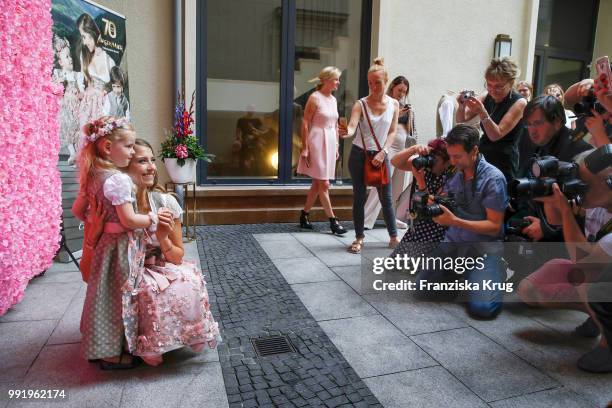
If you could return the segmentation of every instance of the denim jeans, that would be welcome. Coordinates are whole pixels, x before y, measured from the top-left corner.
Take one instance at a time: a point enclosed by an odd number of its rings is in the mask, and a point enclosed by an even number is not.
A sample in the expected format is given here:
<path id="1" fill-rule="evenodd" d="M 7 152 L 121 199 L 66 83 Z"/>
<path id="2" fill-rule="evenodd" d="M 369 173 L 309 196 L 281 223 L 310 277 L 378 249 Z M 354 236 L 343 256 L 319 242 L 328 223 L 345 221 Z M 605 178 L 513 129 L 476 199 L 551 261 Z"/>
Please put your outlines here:
<path id="1" fill-rule="evenodd" d="M 364 238 L 364 210 L 366 199 L 366 186 L 364 182 L 364 173 L 365 157 L 363 149 L 353 144 L 350 154 L 348 165 L 352 180 L 353 186 L 353 219 L 355 230 L 356 238 Z M 397 232 L 396 221 L 392 198 L 392 183 L 377 188 L 379 199 L 382 205 L 383 215 L 387 228 L 390 237 L 397 237 Z M 390 175 L 390 164 L 387 156 L 383 165 L 387 166 Z"/>
<path id="2" fill-rule="evenodd" d="M 493 251 L 489 253 L 480 251 L 466 253 L 462 251 L 469 243 L 460 244 L 456 243 L 441 243 L 437 248 L 425 256 L 431 257 L 444 258 L 448 257 L 455 258 L 461 255 L 467 255 L 473 258 L 482 256 L 484 268 L 480 269 L 476 267 L 467 270 L 462 274 L 458 274 L 452 271 L 433 269 L 427 269 L 419 271 L 417 281 L 440 282 L 451 282 L 458 279 L 471 283 L 478 283 L 480 290 L 470 290 L 458 296 L 458 300 L 462 301 L 467 297 L 467 308 L 474 315 L 484 318 L 495 316 L 501 307 L 503 300 L 503 292 L 498 289 L 483 289 L 483 281 L 490 280 L 494 283 L 503 283 L 505 279 L 505 266 L 498 251 Z M 440 297 L 455 296 L 458 292 L 448 293 L 429 293 L 424 291 L 419 294 L 424 297 L 432 298 L 437 295 L 443 295 Z"/>

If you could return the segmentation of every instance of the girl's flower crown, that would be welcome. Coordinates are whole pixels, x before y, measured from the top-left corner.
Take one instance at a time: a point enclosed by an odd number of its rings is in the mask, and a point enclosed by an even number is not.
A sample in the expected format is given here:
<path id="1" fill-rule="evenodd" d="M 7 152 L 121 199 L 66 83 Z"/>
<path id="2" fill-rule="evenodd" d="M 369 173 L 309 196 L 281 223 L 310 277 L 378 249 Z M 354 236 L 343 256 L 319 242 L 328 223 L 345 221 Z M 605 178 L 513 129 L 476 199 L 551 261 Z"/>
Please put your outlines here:
<path id="1" fill-rule="evenodd" d="M 60 37 L 56 35 L 54 35 L 54 47 L 55 51 L 59 54 L 59 53 L 63 48 L 70 47 L 70 45 L 68 41 L 65 37 Z"/>
<path id="2" fill-rule="evenodd" d="M 98 119 L 86 124 L 83 129 L 85 134 L 84 143 L 85 144 L 91 143 L 95 142 L 98 138 L 106 136 L 112 133 L 116 129 L 127 128 L 131 123 L 125 118 L 112 118 L 108 120 Z"/>

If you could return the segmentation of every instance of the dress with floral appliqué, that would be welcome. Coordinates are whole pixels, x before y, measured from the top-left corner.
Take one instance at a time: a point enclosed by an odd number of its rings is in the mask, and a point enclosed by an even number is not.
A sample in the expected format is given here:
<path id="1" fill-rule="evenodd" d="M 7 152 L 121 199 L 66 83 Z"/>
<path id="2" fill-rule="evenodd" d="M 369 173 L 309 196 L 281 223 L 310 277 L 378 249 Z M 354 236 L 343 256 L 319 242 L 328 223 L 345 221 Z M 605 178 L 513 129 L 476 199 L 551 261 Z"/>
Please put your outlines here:
<path id="1" fill-rule="evenodd" d="M 79 120 L 80 104 L 80 91 L 82 84 L 82 74 L 74 71 L 67 71 L 60 69 L 55 69 L 53 75 L 53 81 L 64 84 L 64 94 L 62 98 L 59 115 L 60 123 L 60 138 L 61 146 L 65 146 L 69 144 L 78 144 L 80 136 Z"/>
<path id="2" fill-rule="evenodd" d="M 201 271 L 195 263 L 185 260 L 179 265 L 165 261 L 157 239 L 153 236 L 148 246 L 144 270 L 136 285 L 138 316 L 138 337 L 134 354 L 143 358 L 147 363 L 155 365 L 160 363 L 162 354 L 172 350 L 188 346 L 198 352 L 206 347 L 214 348 L 220 339 L 218 324 L 214 319 L 210 310 L 209 298 Z M 151 210 L 155 212 L 162 207 L 169 209 L 176 219 L 181 217 L 182 210 L 179 204 L 171 195 L 154 192 L 148 194 Z"/>
<path id="3" fill-rule="evenodd" d="M 96 171 L 95 176 L 88 186 L 87 193 L 96 197 L 107 213 L 106 224 L 112 225 L 115 229 L 105 229 L 97 243 L 93 255 L 81 320 L 80 328 L 82 336 L 81 347 L 83 356 L 90 360 L 120 355 L 127 344 L 129 351 L 134 349 L 138 323 L 137 315 L 133 313 L 133 305 L 132 287 L 144 265 L 145 241 L 137 234 L 122 228 L 116 209 L 118 205 L 134 202 L 132 181 L 126 174 L 115 171 Z"/>

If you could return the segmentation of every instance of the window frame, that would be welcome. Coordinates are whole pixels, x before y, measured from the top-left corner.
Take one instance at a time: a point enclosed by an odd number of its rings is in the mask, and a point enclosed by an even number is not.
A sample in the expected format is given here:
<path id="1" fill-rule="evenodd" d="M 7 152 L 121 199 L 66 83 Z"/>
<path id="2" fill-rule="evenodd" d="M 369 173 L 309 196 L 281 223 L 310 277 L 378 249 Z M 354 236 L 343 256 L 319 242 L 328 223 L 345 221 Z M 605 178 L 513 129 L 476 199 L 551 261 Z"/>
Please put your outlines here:
<path id="1" fill-rule="evenodd" d="M 310 184 L 310 179 L 293 178 L 291 164 L 292 156 L 294 64 L 296 23 L 296 0 L 281 0 L 281 51 L 279 109 L 279 135 L 278 146 L 279 164 L 277 177 L 259 177 L 255 178 L 241 177 L 232 178 L 216 177 L 209 177 L 207 166 L 200 162 L 197 166 L 197 185 L 301 185 Z M 207 57 L 206 53 L 207 35 L 206 29 L 207 13 L 207 0 L 199 0 L 196 6 L 196 47 L 197 51 L 196 60 L 196 132 L 200 145 L 206 149 L 208 140 L 206 135 L 207 123 Z M 359 97 L 367 95 L 368 89 L 365 74 L 369 68 L 371 48 L 372 14 L 372 0 L 362 0 L 360 46 L 359 77 Z M 350 182 L 350 178 L 344 178 L 343 181 Z M 341 145 L 346 141 L 341 140 Z"/>

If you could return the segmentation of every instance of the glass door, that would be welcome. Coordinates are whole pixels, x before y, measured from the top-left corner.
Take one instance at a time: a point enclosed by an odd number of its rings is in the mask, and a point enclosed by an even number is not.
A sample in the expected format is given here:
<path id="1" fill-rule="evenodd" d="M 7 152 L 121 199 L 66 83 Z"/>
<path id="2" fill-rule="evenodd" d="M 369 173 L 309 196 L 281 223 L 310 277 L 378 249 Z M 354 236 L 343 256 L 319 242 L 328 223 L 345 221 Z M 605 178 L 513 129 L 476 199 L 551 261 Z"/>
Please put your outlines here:
<path id="1" fill-rule="evenodd" d="M 206 6 L 206 114 L 206 126 L 207 150 L 217 157 L 208 167 L 208 177 L 219 181 L 244 178 L 274 181 L 278 176 L 278 159 L 281 47 L 281 0 L 208 0 Z"/>

